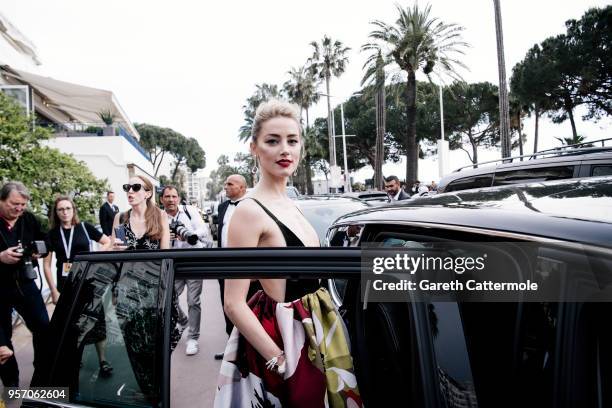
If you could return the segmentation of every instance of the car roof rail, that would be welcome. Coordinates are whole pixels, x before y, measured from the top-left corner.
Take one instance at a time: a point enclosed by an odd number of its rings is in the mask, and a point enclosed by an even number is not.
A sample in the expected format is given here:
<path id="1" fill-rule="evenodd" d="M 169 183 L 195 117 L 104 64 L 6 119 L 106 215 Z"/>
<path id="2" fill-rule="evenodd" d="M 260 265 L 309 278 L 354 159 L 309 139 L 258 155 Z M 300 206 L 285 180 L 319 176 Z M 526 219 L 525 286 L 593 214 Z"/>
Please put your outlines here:
<path id="1" fill-rule="evenodd" d="M 603 152 L 612 152 L 612 146 L 606 146 L 605 143 L 612 140 L 612 136 L 611 138 L 607 138 L 570 145 L 543 150 L 529 154 L 514 156 L 487 161 L 469 165 L 463 166 L 454 170 L 453 173 L 469 168 L 477 168 L 482 165 L 502 162 L 503 163 L 511 163 L 518 159 L 526 158 L 529 160 L 565 156 L 579 155 Z M 601 147 L 592 146 L 597 143 L 601 143 Z"/>

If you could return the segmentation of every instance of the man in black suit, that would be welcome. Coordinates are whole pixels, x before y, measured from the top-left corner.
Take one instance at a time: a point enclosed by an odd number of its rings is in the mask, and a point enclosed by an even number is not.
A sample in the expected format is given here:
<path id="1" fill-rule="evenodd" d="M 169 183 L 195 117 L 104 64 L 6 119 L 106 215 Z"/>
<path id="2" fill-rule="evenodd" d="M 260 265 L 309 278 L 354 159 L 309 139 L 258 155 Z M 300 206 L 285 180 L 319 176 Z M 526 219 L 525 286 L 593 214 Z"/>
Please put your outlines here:
<path id="1" fill-rule="evenodd" d="M 406 193 L 404 191 L 401 187 L 400 182 L 397 176 L 392 175 L 385 178 L 385 190 L 389 197 L 389 202 L 405 200 L 411 197 Z"/>
<path id="2" fill-rule="evenodd" d="M 119 212 L 119 208 L 115 205 L 113 203 L 115 197 L 113 191 L 107 191 L 107 201 L 100 207 L 99 214 L 99 219 L 102 230 L 104 234 L 110 237 L 112 233 L 112 228 L 115 215 Z"/>
<path id="3" fill-rule="evenodd" d="M 241 175 L 236 174 L 228 176 L 224 184 L 224 189 L 228 199 L 219 205 L 218 210 L 218 216 L 217 241 L 218 247 L 225 247 L 227 244 L 227 237 L 229 222 L 236 207 L 240 201 L 246 195 L 246 179 Z M 226 331 L 229 336 L 233 328 L 232 322 L 225 315 L 226 327 Z M 224 301 L 224 280 L 219 279 L 221 298 L 222 305 Z M 223 359 L 223 353 L 216 353 L 214 359 Z M 249 294 L 252 294 L 250 289 Z"/>

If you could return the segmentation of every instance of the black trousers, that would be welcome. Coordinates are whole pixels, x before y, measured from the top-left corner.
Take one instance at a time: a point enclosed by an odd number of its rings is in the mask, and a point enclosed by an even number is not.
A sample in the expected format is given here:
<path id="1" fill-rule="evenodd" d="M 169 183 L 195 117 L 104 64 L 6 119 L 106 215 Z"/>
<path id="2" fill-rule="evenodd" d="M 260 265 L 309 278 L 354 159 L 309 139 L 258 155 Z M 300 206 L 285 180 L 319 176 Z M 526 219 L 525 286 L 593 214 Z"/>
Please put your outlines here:
<path id="1" fill-rule="evenodd" d="M 33 337 L 34 359 L 35 370 L 41 367 L 46 356 L 46 349 L 49 320 L 47 311 L 42 297 L 34 281 L 20 281 L 18 286 L 14 281 L 9 284 L 1 283 L 0 288 L 0 326 L 9 341 L 7 345 L 10 349 L 14 350 L 11 340 L 12 334 L 12 312 L 13 308 L 20 314 Z M 0 378 L 5 386 L 13 386 L 19 384 L 19 371 L 16 359 L 14 355 L 0 366 Z"/>

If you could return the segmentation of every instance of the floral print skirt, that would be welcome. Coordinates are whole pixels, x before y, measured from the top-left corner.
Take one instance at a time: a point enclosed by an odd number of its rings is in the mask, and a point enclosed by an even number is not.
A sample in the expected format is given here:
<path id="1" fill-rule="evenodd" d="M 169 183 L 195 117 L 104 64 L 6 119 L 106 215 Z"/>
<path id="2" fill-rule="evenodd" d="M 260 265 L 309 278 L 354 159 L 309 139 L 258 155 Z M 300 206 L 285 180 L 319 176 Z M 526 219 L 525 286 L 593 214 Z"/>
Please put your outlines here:
<path id="1" fill-rule="evenodd" d="M 269 335 L 285 353 L 286 371 L 282 376 L 266 369 L 264 359 L 235 328 L 230 335 L 221 366 L 214 406 L 218 408 L 287 407 L 301 408 L 332 407 L 362 408 L 345 326 L 327 291 L 323 288 L 292 302 L 278 303 L 261 291 L 257 292 L 247 303 Z"/>

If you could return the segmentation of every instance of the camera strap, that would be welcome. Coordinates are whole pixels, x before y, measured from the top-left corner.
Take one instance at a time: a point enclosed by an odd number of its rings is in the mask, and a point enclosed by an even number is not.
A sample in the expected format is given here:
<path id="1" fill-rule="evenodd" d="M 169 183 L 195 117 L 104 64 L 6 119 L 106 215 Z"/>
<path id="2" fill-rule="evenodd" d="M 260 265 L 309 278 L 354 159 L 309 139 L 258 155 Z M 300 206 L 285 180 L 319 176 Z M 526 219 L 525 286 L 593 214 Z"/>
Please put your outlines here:
<path id="1" fill-rule="evenodd" d="M 70 228 L 70 233 L 68 245 L 66 242 L 65 235 L 61 226 L 60 227 L 59 231 L 65 251 L 66 257 L 69 261 L 70 259 L 70 254 L 72 246 L 74 229 L 74 225 Z"/>
<path id="2" fill-rule="evenodd" d="M 185 205 L 183 205 L 183 209 L 185 213 L 189 219 L 190 220 L 191 220 L 191 216 L 187 209 L 187 206 Z"/>

